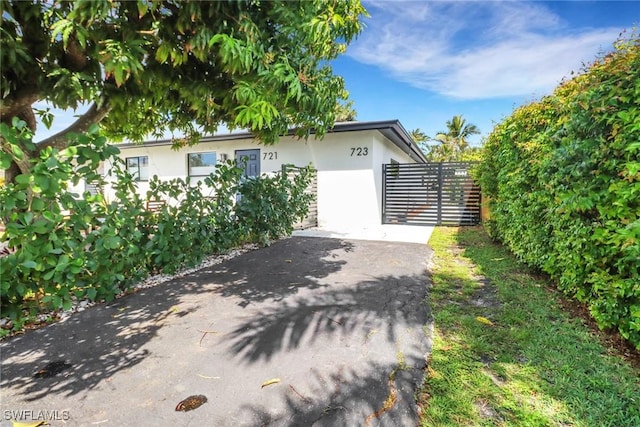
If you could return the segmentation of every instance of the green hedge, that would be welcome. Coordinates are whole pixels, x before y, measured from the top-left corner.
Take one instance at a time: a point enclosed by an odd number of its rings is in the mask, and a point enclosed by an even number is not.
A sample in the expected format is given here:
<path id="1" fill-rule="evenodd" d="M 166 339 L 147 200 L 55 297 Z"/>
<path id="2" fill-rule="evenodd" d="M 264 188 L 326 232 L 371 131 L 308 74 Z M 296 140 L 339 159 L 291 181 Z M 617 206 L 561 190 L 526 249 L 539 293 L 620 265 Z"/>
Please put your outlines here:
<path id="1" fill-rule="evenodd" d="M 615 44 L 615 51 L 598 60 L 581 74 L 561 84 L 551 96 L 519 108 L 509 117 L 495 127 L 485 144 L 479 178 L 485 194 L 490 197 L 492 219 L 488 227 L 493 235 L 507 244 L 520 259 L 550 274 L 565 293 L 587 304 L 601 328 L 617 328 L 624 337 L 640 349 L 640 40 L 634 35 Z"/>
<path id="2" fill-rule="evenodd" d="M 223 252 L 243 243 L 254 242 L 263 244 L 291 233 L 293 223 L 306 215 L 311 196 L 304 192 L 311 179 L 311 168 L 302 168 L 294 179 L 288 179 L 286 168 L 273 176 L 244 180 L 242 170 L 230 161 L 219 166 L 215 173 L 198 182 L 178 179 L 163 182 L 154 176 L 149 182 L 149 191 L 144 198 L 138 194 L 135 181 L 117 155 L 120 150 L 109 145 L 95 127 L 85 135 L 72 135 L 70 146 L 65 150 L 46 149 L 34 162 L 30 173 L 18 175 L 15 181 L 0 188 L 0 217 L 7 227 L 1 239 L 12 249 L 10 255 L 0 257 L 0 297 L 2 315 L 12 317 L 16 330 L 31 316 L 42 310 L 67 309 L 79 298 L 108 301 L 148 275 L 160 272 L 171 273 L 180 268 L 198 265 L 206 256 Z M 0 164 L 5 169 L 22 150 L 35 150 L 31 135 L 22 122 L 14 122 L 14 128 L 1 123 L 0 133 L 12 148 L 11 152 L 0 151 Z M 73 194 L 68 184 L 84 181 L 106 186 L 105 178 L 96 173 L 98 164 L 106 159 L 112 164 L 109 179 L 114 194 L 109 201 L 101 194 Z M 146 209 L 146 200 L 163 200 L 167 203 L 154 213 Z"/>

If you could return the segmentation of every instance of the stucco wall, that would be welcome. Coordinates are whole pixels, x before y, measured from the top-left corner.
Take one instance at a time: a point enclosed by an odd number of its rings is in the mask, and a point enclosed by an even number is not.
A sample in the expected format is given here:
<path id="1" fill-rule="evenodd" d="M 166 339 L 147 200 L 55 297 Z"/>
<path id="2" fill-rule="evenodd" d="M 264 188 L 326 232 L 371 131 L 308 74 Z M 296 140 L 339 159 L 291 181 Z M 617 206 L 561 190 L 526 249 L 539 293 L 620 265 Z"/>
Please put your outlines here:
<path id="1" fill-rule="evenodd" d="M 169 145 L 153 146 L 121 147 L 121 157 L 149 156 L 149 176 L 158 175 L 161 179 L 184 178 L 187 174 L 187 153 L 215 151 L 219 162 L 224 154 L 230 159 L 235 159 L 235 150 L 246 149 L 260 149 L 261 173 L 267 173 L 279 170 L 284 162 L 303 167 L 311 163 L 318 171 L 318 222 L 321 227 L 336 229 L 380 224 L 381 218 L 382 184 L 382 163 L 388 163 L 392 158 L 400 162 L 411 162 L 409 157 L 377 131 L 366 131 L 329 133 L 321 140 L 310 139 L 306 141 L 284 136 L 276 145 L 270 146 L 259 145 L 249 139 L 207 142 L 175 151 Z M 145 194 L 149 187 L 145 182 L 141 182 L 139 187 L 141 194 Z"/>
<path id="2" fill-rule="evenodd" d="M 380 133 L 376 133 L 376 138 L 378 142 L 377 146 L 380 150 L 376 150 L 376 156 L 373 167 L 374 181 L 376 191 L 378 211 L 378 223 L 380 223 L 382 219 L 383 178 L 383 169 L 382 165 L 391 163 L 392 160 L 402 163 L 415 163 L 412 159 L 397 146 L 387 141 L 385 137 Z"/>

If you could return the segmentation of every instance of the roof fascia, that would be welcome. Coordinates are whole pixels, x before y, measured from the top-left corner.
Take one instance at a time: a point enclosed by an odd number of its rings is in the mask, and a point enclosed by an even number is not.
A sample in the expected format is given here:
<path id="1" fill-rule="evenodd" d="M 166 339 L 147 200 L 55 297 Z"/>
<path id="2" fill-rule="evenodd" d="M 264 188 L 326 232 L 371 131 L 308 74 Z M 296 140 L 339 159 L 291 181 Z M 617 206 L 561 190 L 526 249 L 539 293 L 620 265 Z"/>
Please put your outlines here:
<path id="1" fill-rule="evenodd" d="M 379 132 L 411 157 L 411 158 L 420 163 L 426 163 L 426 159 L 399 120 L 380 121 L 354 122 L 343 122 L 337 123 L 327 133 L 334 133 L 375 130 Z M 254 139 L 256 138 L 251 132 L 237 132 L 239 133 L 221 134 L 202 137 L 200 142 L 211 142 Z M 116 144 L 121 148 L 130 148 L 140 146 L 164 146 L 173 144 L 173 139 L 162 139 L 164 140 L 147 141 L 140 143 L 126 143 Z M 287 134 L 287 136 L 294 136 L 295 132 L 292 128 Z"/>

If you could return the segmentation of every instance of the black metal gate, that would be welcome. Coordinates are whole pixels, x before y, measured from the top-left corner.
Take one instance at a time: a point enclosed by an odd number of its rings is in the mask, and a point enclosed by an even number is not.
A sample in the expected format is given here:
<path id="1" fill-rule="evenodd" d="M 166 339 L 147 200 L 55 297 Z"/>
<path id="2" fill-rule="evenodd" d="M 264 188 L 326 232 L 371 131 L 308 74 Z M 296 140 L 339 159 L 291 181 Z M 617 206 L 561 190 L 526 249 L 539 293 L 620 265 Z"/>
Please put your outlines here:
<path id="1" fill-rule="evenodd" d="M 479 187 L 475 184 L 469 174 L 470 163 L 448 163 L 406 164 L 383 164 L 383 208 L 382 223 L 387 224 L 434 225 L 475 225 L 480 223 L 481 196 Z"/>

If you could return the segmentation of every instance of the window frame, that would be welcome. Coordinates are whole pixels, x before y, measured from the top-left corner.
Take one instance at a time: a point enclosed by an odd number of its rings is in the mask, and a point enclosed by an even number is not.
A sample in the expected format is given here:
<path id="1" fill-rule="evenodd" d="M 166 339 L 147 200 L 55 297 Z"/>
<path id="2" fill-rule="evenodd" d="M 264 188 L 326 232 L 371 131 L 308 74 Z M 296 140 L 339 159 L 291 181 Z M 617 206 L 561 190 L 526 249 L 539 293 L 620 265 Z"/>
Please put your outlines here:
<path id="1" fill-rule="evenodd" d="M 129 160 L 136 159 L 137 161 L 137 174 L 132 174 L 136 182 L 149 182 L 149 155 L 141 155 L 137 156 L 126 157 L 125 160 L 126 169 L 131 175 L 131 167 L 129 164 Z M 141 163 L 142 165 L 141 159 L 145 159 L 144 164 L 146 168 L 146 176 L 143 180 L 141 170 Z"/>
<path id="2" fill-rule="evenodd" d="M 208 176 L 212 173 L 214 173 L 218 165 L 218 155 L 216 151 L 200 151 L 196 152 L 191 152 L 187 153 L 187 176 L 192 177 L 204 177 Z M 191 156 L 197 154 L 213 154 L 214 158 L 214 161 L 212 165 L 200 166 L 196 166 L 194 167 L 207 168 L 211 168 L 210 172 L 205 174 L 201 173 L 196 174 L 192 173 Z"/>

